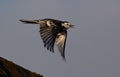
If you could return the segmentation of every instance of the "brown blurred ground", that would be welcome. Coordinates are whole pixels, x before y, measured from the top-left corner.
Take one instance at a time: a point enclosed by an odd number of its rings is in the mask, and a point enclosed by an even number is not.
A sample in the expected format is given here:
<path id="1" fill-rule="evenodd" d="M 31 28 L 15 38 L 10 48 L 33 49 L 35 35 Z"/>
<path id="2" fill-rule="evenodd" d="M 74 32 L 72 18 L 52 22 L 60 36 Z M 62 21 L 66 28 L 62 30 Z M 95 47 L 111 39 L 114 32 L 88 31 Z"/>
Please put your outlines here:
<path id="1" fill-rule="evenodd" d="M 43 77 L 43 76 L 34 72 L 32 72 L 16 64 L 1 57 L 0 58 L 0 77 Z"/>

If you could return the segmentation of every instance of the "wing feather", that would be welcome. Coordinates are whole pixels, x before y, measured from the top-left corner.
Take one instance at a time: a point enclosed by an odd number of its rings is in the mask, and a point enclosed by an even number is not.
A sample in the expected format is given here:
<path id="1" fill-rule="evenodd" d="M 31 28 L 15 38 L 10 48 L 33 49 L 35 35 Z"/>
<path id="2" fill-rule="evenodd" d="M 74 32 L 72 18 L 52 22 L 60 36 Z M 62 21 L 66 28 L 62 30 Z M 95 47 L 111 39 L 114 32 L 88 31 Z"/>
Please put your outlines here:
<path id="1" fill-rule="evenodd" d="M 56 24 L 55 26 L 52 22 L 52 24 L 50 23 L 49 26 L 46 24 L 43 25 L 43 23 L 41 27 L 40 25 L 40 34 L 43 41 L 45 47 L 48 47 L 46 48 L 52 52 L 54 52 L 54 45 L 56 37 L 58 33 L 58 31 L 56 27 Z M 51 27 L 50 25 L 51 24 Z"/>
<path id="2" fill-rule="evenodd" d="M 67 31 L 66 31 L 59 33 L 57 36 L 56 40 L 56 44 L 58 48 L 60 53 L 62 54 L 60 55 L 64 58 L 62 59 L 65 59 L 65 47 L 67 35 Z"/>

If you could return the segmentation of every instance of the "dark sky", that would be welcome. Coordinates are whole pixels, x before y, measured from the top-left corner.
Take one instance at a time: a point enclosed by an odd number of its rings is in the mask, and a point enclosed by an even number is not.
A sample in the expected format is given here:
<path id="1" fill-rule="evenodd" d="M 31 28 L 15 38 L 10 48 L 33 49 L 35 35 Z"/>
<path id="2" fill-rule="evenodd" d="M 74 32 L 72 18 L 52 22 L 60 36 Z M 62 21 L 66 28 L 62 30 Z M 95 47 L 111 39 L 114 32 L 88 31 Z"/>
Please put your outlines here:
<path id="1" fill-rule="evenodd" d="M 118 0 L 4 0 L 0 1 L 0 56 L 1 56 L 18 64 L 26 68 L 36 72 L 42 74 L 46 77 L 120 77 L 120 1 Z M 66 62 L 63 61 L 62 58 L 59 53 L 57 47 L 55 47 L 55 53 L 52 53 L 48 51 L 44 48 L 43 43 L 40 37 L 39 30 L 39 26 L 37 25 L 29 25 L 23 24 L 18 20 L 21 19 L 42 19 L 45 18 L 53 18 L 61 20 L 66 20 L 72 23 L 75 27 L 68 30 L 68 36 L 66 46 Z"/>

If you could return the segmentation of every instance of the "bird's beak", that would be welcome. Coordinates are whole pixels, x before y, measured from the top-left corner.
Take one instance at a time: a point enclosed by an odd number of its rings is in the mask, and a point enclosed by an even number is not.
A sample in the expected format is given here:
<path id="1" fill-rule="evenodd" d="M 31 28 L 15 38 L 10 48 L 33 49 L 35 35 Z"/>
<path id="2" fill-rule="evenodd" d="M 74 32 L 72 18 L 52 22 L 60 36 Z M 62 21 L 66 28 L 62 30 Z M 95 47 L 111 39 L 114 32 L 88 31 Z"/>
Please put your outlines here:
<path id="1" fill-rule="evenodd" d="M 74 25 L 70 25 L 70 27 L 74 28 Z"/>

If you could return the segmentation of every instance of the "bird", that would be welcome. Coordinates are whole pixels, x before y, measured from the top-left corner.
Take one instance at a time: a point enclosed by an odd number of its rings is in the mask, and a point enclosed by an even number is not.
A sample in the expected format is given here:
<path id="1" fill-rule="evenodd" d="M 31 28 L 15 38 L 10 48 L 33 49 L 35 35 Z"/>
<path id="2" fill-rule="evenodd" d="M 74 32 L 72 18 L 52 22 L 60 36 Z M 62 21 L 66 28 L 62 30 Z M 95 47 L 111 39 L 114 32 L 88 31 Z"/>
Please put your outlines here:
<path id="1" fill-rule="evenodd" d="M 63 59 L 65 60 L 65 48 L 67 36 L 67 30 L 72 27 L 75 25 L 72 25 L 70 22 L 66 21 L 58 20 L 56 19 L 46 18 L 44 19 L 32 20 L 28 20 L 22 19 L 18 21 L 20 21 L 27 24 L 39 24 L 40 28 L 40 32 L 39 30 L 41 38 L 44 44 L 44 47 L 46 47 L 48 51 L 49 49 L 50 52 L 54 52 L 54 45 L 55 43 L 58 48 L 58 52 L 59 51 Z"/>

